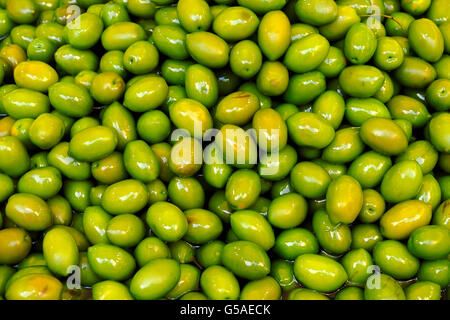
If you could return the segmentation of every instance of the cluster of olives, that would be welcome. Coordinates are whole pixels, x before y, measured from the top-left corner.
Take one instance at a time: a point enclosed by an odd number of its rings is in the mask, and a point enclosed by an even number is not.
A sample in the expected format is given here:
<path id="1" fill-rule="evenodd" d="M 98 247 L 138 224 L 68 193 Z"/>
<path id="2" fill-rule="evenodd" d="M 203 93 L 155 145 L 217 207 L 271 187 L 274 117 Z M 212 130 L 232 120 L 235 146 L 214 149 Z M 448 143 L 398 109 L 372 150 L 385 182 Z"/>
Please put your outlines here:
<path id="1" fill-rule="evenodd" d="M 403 299 L 437 300 L 449 298 L 450 265 L 450 0 L 0 0 L 0 299 L 125 299 L 360 300 Z"/>

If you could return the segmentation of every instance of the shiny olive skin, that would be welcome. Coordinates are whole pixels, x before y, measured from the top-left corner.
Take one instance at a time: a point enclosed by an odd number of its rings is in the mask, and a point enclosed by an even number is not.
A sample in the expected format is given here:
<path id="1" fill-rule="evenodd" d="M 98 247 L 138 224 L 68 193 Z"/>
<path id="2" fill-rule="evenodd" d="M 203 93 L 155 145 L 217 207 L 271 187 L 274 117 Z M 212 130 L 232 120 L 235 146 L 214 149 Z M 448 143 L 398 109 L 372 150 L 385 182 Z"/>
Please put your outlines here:
<path id="1" fill-rule="evenodd" d="M 324 169 L 326 170 L 328 174 L 332 179 L 332 180 L 337 178 L 345 174 L 346 174 L 346 166 L 342 164 L 336 164 L 325 161 L 321 159 L 316 159 L 312 161 L 319 165 Z"/>
<path id="2" fill-rule="evenodd" d="M 330 258 L 314 254 L 306 254 L 298 256 L 294 263 L 294 273 L 297 279 L 307 287 L 314 290 L 318 290 L 322 292 L 332 292 L 341 286 L 348 278 L 348 277 L 343 267 L 337 262 Z M 327 282 L 323 280 L 327 278 Z"/>
<path id="3" fill-rule="evenodd" d="M 26 61 L 18 64 L 14 70 L 14 79 L 17 85 L 21 87 L 42 92 L 46 92 L 50 86 L 57 82 L 59 77 L 55 70 L 49 65 L 43 62 L 37 61 Z"/>
<path id="4" fill-rule="evenodd" d="M 75 48 L 68 44 L 67 45 L 61 46 L 54 54 L 56 65 L 67 73 L 74 76 L 80 72 L 86 70 L 90 70 L 94 71 L 98 68 L 99 60 L 97 56 L 90 50 L 80 50 Z"/>
<path id="5" fill-rule="evenodd" d="M 298 288 L 296 289 L 291 291 L 286 299 L 289 300 L 331 300 L 327 296 L 318 292 L 317 290 L 313 290 L 304 288 Z"/>
<path id="6" fill-rule="evenodd" d="M 379 265 L 382 271 L 398 279 L 403 279 L 403 280 L 412 278 L 417 272 L 420 264 L 418 259 L 410 253 L 405 245 L 398 241 L 394 240 L 384 240 L 376 244 L 373 250 L 373 257 L 376 264 Z"/>
<path id="7" fill-rule="evenodd" d="M 403 160 L 394 165 L 388 170 L 383 178 L 380 188 L 381 193 L 387 202 L 396 203 L 413 198 L 418 192 L 421 186 L 423 177 L 422 171 L 417 162 L 410 160 Z M 394 184 L 396 186 L 402 185 L 400 188 L 394 188 Z"/>
<path id="8" fill-rule="evenodd" d="M 198 64 L 190 65 L 186 70 L 185 79 L 185 83 L 186 93 L 189 98 L 194 99 L 204 104 L 208 108 L 215 104 L 218 97 L 218 86 L 216 77 L 210 69 Z"/>
<path id="9" fill-rule="evenodd" d="M 387 107 L 382 102 L 377 99 L 373 98 L 348 98 L 346 104 L 345 118 L 354 126 L 360 126 L 367 120 L 374 117 L 382 118 L 391 119 L 391 116 Z"/>
<path id="10" fill-rule="evenodd" d="M 364 300 L 364 290 L 358 287 L 345 287 L 345 288 L 339 291 L 336 295 L 334 299 L 335 300 Z"/>
<path id="11" fill-rule="evenodd" d="M 88 91 L 84 88 L 71 83 L 65 83 L 59 82 L 49 87 L 49 98 L 52 105 L 55 109 L 68 116 L 73 117 L 82 117 L 88 115 L 92 111 L 93 105 L 93 101 Z"/>
<path id="12" fill-rule="evenodd" d="M 421 58 L 427 61 L 432 62 L 437 62 L 441 57 L 443 53 L 444 49 L 444 40 L 442 34 L 439 29 L 437 25 L 432 21 L 424 18 L 413 21 L 408 28 L 408 38 L 412 48 Z"/>
<path id="13" fill-rule="evenodd" d="M 344 99 L 337 92 L 329 90 L 323 93 L 315 100 L 312 108 L 312 112 L 318 114 L 322 119 L 326 121 L 332 126 L 334 130 L 337 130 L 343 119 L 346 108 Z"/>
<path id="14" fill-rule="evenodd" d="M 326 89 L 325 76 L 321 72 L 317 71 L 312 71 L 307 73 L 301 74 L 297 74 L 291 77 L 290 78 L 288 86 L 283 96 L 286 102 L 298 105 L 306 104 L 312 101 L 323 93 Z"/>
<path id="15" fill-rule="evenodd" d="M 337 18 L 329 23 L 325 25 L 319 27 L 319 31 L 329 40 L 338 40 L 343 38 L 352 25 L 359 23 L 361 19 L 358 15 L 355 9 L 349 6 L 343 5 L 338 5 L 337 10 Z"/>
<path id="16" fill-rule="evenodd" d="M 418 274 L 418 280 L 425 281 L 430 281 L 439 285 L 440 285 L 441 289 L 445 288 L 450 282 L 450 262 L 446 259 L 439 259 L 441 260 L 426 261 L 422 262 Z"/>
<path id="17" fill-rule="evenodd" d="M 286 145 L 288 137 L 288 129 L 285 122 L 281 118 L 279 114 L 275 111 L 269 108 L 265 109 L 259 110 L 254 114 L 252 122 L 252 126 L 255 131 L 256 140 L 260 148 L 271 152 L 283 149 Z"/>
<path id="18" fill-rule="evenodd" d="M 171 299 L 175 299 L 180 297 L 189 292 L 196 289 L 198 286 L 200 278 L 200 271 L 197 267 L 187 264 L 180 264 L 180 277 L 178 282 L 174 288 L 167 294 L 167 298 Z"/>
<path id="19" fill-rule="evenodd" d="M 149 204 L 152 204 L 159 201 L 166 201 L 167 199 L 168 194 L 167 189 L 165 185 L 161 180 L 157 179 L 147 184 L 147 188 L 149 192 Z"/>
<path id="20" fill-rule="evenodd" d="M 126 179 L 108 186 L 103 195 L 101 204 L 104 209 L 110 213 L 115 215 L 123 213 L 135 213 L 139 211 L 147 204 L 148 198 L 148 191 L 143 183 L 137 180 L 131 179 Z"/>
<path id="21" fill-rule="evenodd" d="M 109 26 L 104 31 L 101 36 L 101 42 L 106 51 L 117 50 L 124 50 L 134 43 L 138 41 L 145 40 L 145 32 L 141 26 L 135 23 L 127 21 L 119 22 Z"/>
<path id="22" fill-rule="evenodd" d="M 341 262 L 348 275 L 348 279 L 350 283 L 355 284 L 364 284 L 370 275 L 368 271 L 369 266 L 373 264 L 371 256 L 369 252 L 364 249 L 360 248 L 361 249 L 354 249 L 349 252 L 342 258 Z"/>
<path id="23" fill-rule="evenodd" d="M 401 240 L 406 238 L 416 229 L 429 223 L 431 219 L 431 205 L 425 203 L 419 200 L 407 200 L 397 204 L 387 211 L 382 217 L 380 221 L 381 232 L 383 236 L 390 239 Z M 410 210 L 414 207 L 414 211 Z"/>
<path id="24" fill-rule="evenodd" d="M 225 245 L 221 240 L 215 240 L 210 242 L 199 247 L 196 252 L 196 259 L 200 265 L 206 268 L 213 265 L 221 265 L 222 263 L 221 257 L 222 251 Z"/>
<path id="25" fill-rule="evenodd" d="M 386 204 L 384 199 L 380 193 L 373 189 L 364 189 L 363 192 L 363 202 L 361 210 L 359 214 L 359 220 L 365 223 L 371 223 L 377 221 L 383 214 L 385 210 Z"/>
<path id="26" fill-rule="evenodd" d="M 5 228 L 0 231 L 0 262 L 3 264 L 14 264 L 18 263 L 28 256 L 31 248 L 31 238 L 25 230 L 17 228 Z"/>
<path id="27" fill-rule="evenodd" d="M 139 266 L 142 267 L 148 262 L 154 259 L 163 258 L 169 258 L 171 254 L 169 249 L 167 245 L 163 241 L 156 237 L 147 237 L 140 242 L 136 247 L 134 251 L 134 255 Z"/>
<path id="28" fill-rule="evenodd" d="M 338 7 L 334 1 L 324 0 L 315 1 L 311 3 L 305 0 L 301 0 L 296 3 L 295 8 L 295 12 L 300 21 L 311 25 L 318 26 L 324 25 L 333 22 L 337 18 L 338 12 Z"/>
<path id="29" fill-rule="evenodd" d="M 429 85 L 436 77 L 436 72 L 432 65 L 425 61 L 417 57 L 412 57 L 406 56 L 401 66 L 394 71 L 394 76 L 397 81 L 402 85 L 412 88 L 422 89 Z"/>
<path id="30" fill-rule="evenodd" d="M 209 299 L 214 300 L 235 300 L 239 297 L 240 291 L 240 287 L 238 282 L 236 278 L 233 273 L 229 271 L 225 268 L 221 266 L 210 266 L 204 270 L 201 276 L 200 281 L 200 285 L 202 290 Z"/>
<path id="31" fill-rule="evenodd" d="M 238 41 L 247 38 L 255 32 L 259 24 L 259 20 L 255 13 L 249 9 L 244 7 L 237 6 L 224 9 L 214 20 L 212 25 L 213 31 L 217 34 L 222 38 L 227 41 Z"/>
<path id="32" fill-rule="evenodd" d="M 202 172 L 204 177 L 208 184 L 216 188 L 224 188 L 229 178 L 232 173 L 232 167 L 229 165 L 224 163 L 221 155 L 216 145 L 213 143 L 206 148 L 204 153 L 205 161 Z"/>
<path id="33" fill-rule="evenodd" d="M 264 62 L 258 75 L 256 81 L 257 87 L 261 93 L 270 96 L 276 96 L 280 95 L 285 92 L 287 88 L 289 79 L 289 75 L 288 70 L 282 63 L 275 61 L 267 61 Z"/>
<path id="34" fill-rule="evenodd" d="M 388 275 L 384 274 L 380 274 L 379 283 L 381 284 L 378 286 L 366 286 L 364 292 L 364 296 L 365 300 L 404 300 L 406 299 L 404 291 L 400 285 L 395 279 Z M 368 278 L 368 283 L 372 279 Z"/>
<path id="35" fill-rule="evenodd" d="M 49 208 L 46 202 L 36 195 L 25 193 L 16 193 L 9 198 L 5 210 L 5 216 L 13 222 L 26 230 L 33 231 L 42 231 L 52 225 L 52 219 Z"/>
<path id="36" fill-rule="evenodd" d="M 258 28 L 258 43 L 263 53 L 270 61 L 274 61 L 281 57 L 286 51 L 290 43 L 290 34 L 291 32 L 289 18 L 281 11 L 277 10 L 268 12 L 262 18 Z"/>
<path id="37" fill-rule="evenodd" d="M 365 121 L 360 128 L 360 135 L 363 142 L 371 147 L 375 151 L 387 155 L 398 155 L 406 150 L 408 143 L 405 135 L 401 128 L 390 119 L 378 118 L 372 118 Z"/>
<path id="38" fill-rule="evenodd" d="M 383 103 L 387 102 L 393 97 L 395 92 L 398 88 L 397 84 L 393 82 L 393 81 L 390 75 L 386 72 L 382 72 L 384 76 L 384 81 L 382 86 L 377 92 L 374 97 Z"/>
<path id="39" fill-rule="evenodd" d="M 82 218 L 82 222 L 83 228 L 87 238 L 92 244 L 105 243 L 109 243 L 106 231 L 109 221 L 113 218 L 108 213 L 99 206 L 91 206 L 86 208 Z"/>
<path id="40" fill-rule="evenodd" d="M 159 165 L 157 158 L 148 144 L 142 140 L 136 140 L 128 143 L 125 148 L 123 155 L 125 167 L 130 176 L 145 183 L 150 182 L 154 180 L 158 177 L 160 172 Z"/>
<path id="41" fill-rule="evenodd" d="M 47 167 L 45 168 L 39 168 L 29 171 L 22 176 L 17 184 L 17 188 L 18 192 L 25 193 L 30 193 L 38 196 L 44 199 L 50 198 L 54 196 L 58 193 L 62 186 L 62 180 L 60 172 L 56 169 L 52 167 Z"/>
<path id="42" fill-rule="evenodd" d="M 187 130 L 190 134 L 197 138 L 201 138 L 205 132 L 213 127 L 213 121 L 210 113 L 204 104 L 196 100 L 188 98 L 184 98 L 172 103 L 169 107 L 169 113 L 170 119 L 175 126 L 181 129 Z M 196 124 L 201 123 L 200 129 Z"/>
<path id="43" fill-rule="evenodd" d="M 218 120 L 225 124 L 242 125 L 246 124 L 250 120 L 254 114 L 259 108 L 259 100 L 257 96 L 250 92 L 244 91 L 238 91 L 230 94 L 226 96 L 218 103 L 216 108 L 214 117 Z"/>
<path id="44" fill-rule="evenodd" d="M 83 117 L 74 122 L 71 128 L 70 129 L 70 137 L 72 137 L 77 133 L 87 128 L 98 126 L 100 123 L 98 120 L 92 117 Z"/>
<path id="45" fill-rule="evenodd" d="M 168 166 L 171 172 L 176 175 L 182 177 L 190 177 L 194 175 L 198 171 L 199 171 L 202 165 L 202 147 L 199 141 L 194 138 L 188 137 L 180 139 L 177 143 L 176 142 L 173 146 L 168 157 Z"/>
<path id="46" fill-rule="evenodd" d="M 305 220 L 308 206 L 306 200 L 302 196 L 298 194 L 293 193 L 291 194 L 284 195 L 273 200 L 270 204 L 268 212 L 268 219 L 271 224 L 276 227 L 284 229 L 288 229 L 299 225 Z"/>
<path id="47" fill-rule="evenodd" d="M 364 64 L 371 59 L 374 54 L 377 47 L 377 42 L 376 37 L 372 30 L 365 24 L 361 23 L 358 23 L 351 26 L 346 35 L 345 40 L 344 49 L 344 53 L 346 57 L 351 63 L 359 65 Z"/>
<path id="48" fill-rule="evenodd" d="M 72 181 L 68 180 L 70 181 L 66 181 L 63 187 L 63 193 L 65 197 L 73 208 L 74 209 L 79 212 L 83 212 L 86 207 L 90 205 L 90 191 L 93 186 L 92 182 L 88 180 L 84 181 Z"/>
<path id="49" fill-rule="evenodd" d="M 410 121 L 415 128 L 419 127 L 423 127 L 427 122 L 431 116 L 428 111 L 424 104 L 417 100 L 406 96 L 401 95 L 397 95 L 387 103 L 388 107 L 393 119 L 405 119 Z"/>
<path id="50" fill-rule="evenodd" d="M 61 296 L 63 287 L 62 283 L 56 278 L 48 274 L 34 274 L 32 273 L 19 278 L 11 284 L 5 294 L 5 298 L 9 300 L 59 300 Z"/>
<path id="51" fill-rule="evenodd" d="M 262 65 L 262 55 L 261 50 L 256 43 L 250 40 L 242 40 L 233 46 L 230 52 L 230 59 L 229 63 L 231 69 L 235 74 L 244 79 L 249 79 L 256 75 L 260 69 Z"/>
<path id="52" fill-rule="evenodd" d="M 303 254 L 310 253 L 318 253 L 319 249 L 319 245 L 313 233 L 308 230 L 301 228 L 295 228 L 283 231 L 277 236 L 275 241 L 274 252 L 283 259 L 294 260 L 299 256 Z"/>
<path id="53" fill-rule="evenodd" d="M 212 33 L 204 31 L 198 31 L 186 35 L 186 45 L 188 52 L 193 59 L 204 66 L 211 68 L 220 68 L 225 66 L 229 60 L 229 48 L 226 42 L 218 36 Z"/>
<path id="54" fill-rule="evenodd" d="M 140 116 L 137 122 L 137 133 L 146 141 L 150 143 L 158 143 L 164 141 L 170 133 L 171 125 L 169 118 L 160 110 L 152 110 L 147 112 Z M 130 126 L 130 129 L 134 129 L 134 126 Z"/>
<path id="55" fill-rule="evenodd" d="M 414 142 L 408 146 L 404 153 L 400 154 L 396 159 L 396 162 L 407 160 L 414 160 L 418 163 L 421 168 L 424 175 L 431 172 L 437 163 L 438 159 L 438 154 L 432 145 L 428 141 L 424 140 L 420 140 Z"/>
<path id="56" fill-rule="evenodd" d="M 294 140 L 294 142 L 300 146 L 304 146 L 313 147 L 321 149 L 329 145 L 336 134 L 332 126 L 315 114 L 307 112 L 300 112 L 290 117 L 287 121 L 287 125 L 290 137 Z M 316 134 L 318 131 L 322 132 L 320 136 Z"/>
<path id="57" fill-rule="evenodd" d="M 113 152 L 117 145 L 118 141 L 117 137 L 114 131 L 108 127 L 102 126 L 95 126 L 97 127 L 88 128 L 76 134 L 69 143 L 69 155 L 81 161 L 89 161 L 91 162 L 99 160 L 107 156 Z"/>
<path id="58" fill-rule="evenodd" d="M 372 188 L 378 185 L 382 180 L 384 175 L 387 171 L 392 165 L 392 160 L 388 157 L 378 153 L 374 151 L 369 151 L 362 154 L 352 162 L 348 170 L 348 174 L 354 178 L 360 183 L 363 188 Z"/>
<path id="59" fill-rule="evenodd" d="M 377 46 L 376 50 L 374 54 L 374 60 L 376 64 L 380 69 L 385 70 L 393 70 L 399 67 L 403 63 L 404 55 L 403 50 L 401 46 L 394 38 L 390 37 L 382 37 L 377 40 Z"/>
<path id="60" fill-rule="evenodd" d="M 332 142 L 323 150 L 322 155 L 322 159 L 334 163 L 346 163 L 351 161 L 355 159 L 364 149 L 364 145 L 359 135 L 359 129 L 354 127 L 350 127 L 336 131 L 335 136 Z"/>
<path id="61" fill-rule="evenodd" d="M 104 110 L 102 117 L 102 125 L 113 129 L 116 133 L 118 140 L 117 146 L 119 150 L 123 150 L 126 144 L 131 141 L 137 139 L 137 134 L 136 130 L 135 121 L 130 112 L 119 103 L 118 102 L 114 102 Z"/>
<path id="62" fill-rule="evenodd" d="M 450 114 L 444 112 L 437 114 L 432 118 L 428 124 L 427 131 L 429 134 L 429 140 L 433 145 L 436 149 L 436 150 L 440 152 L 447 153 L 450 151 L 450 135 L 447 124 L 450 118 Z"/>
<path id="63" fill-rule="evenodd" d="M 46 113 L 50 111 L 50 102 L 48 97 L 40 92 L 24 88 L 18 88 L 18 89 L 11 91 L 7 93 L 1 98 L 3 107 L 7 114 L 12 117 L 16 119 L 29 118 L 36 118 L 41 114 Z"/>
<path id="64" fill-rule="evenodd" d="M 267 180 L 272 181 L 278 181 L 283 179 L 287 177 L 294 166 L 297 162 L 298 157 L 297 153 L 295 149 L 289 145 L 286 145 L 281 151 L 272 153 L 262 156 L 258 165 L 258 172 L 260 176 Z"/>
<path id="65" fill-rule="evenodd" d="M 90 93 L 93 98 L 98 102 L 104 105 L 110 104 L 122 98 L 123 94 L 125 90 L 125 83 L 121 77 L 121 76 L 113 72 L 106 72 L 97 74 L 93 79 L 90 88 Z"/>
<path id="66" fill-rule="evenodd" d="M 54 114 L 48 113 L 43 113 L 36 118 L 31 125 L 29 129 L 29 138 L 32 143 L 41 149 L 46 150 L 51 148 L 60 142 L 63 137 L 65 133 L 65 125 L 62 119 Z"/>
<path id="67" fill-rule="evenodd" d="M 408 240 L 408 250 L 417 257 L 422 259 L 431 260 L 436 260 L 445 258 L 450 252 L 450 243 L 449 239 L 450 235 L 449 230 L 443 226 L 427 225 L 429 226 L 424 226 L 417 229 L 411 234 Z"/>
<path id="68" fill-rule="evenodd" d="M 348 224 L 353 222 L 357 217 L 363 205 L 363 194 L 361 186 L 357 180 L 350 176 L 346 175 L 342 175 L 331 182 L 327 190 L 326 197 L 327 201 L 326 204 L 326 208 L 332 222 L 337 223 L 341 222 Z"/>
<path id="69" fill-rule="evenodd" d="M 0 168 L 3 172 L 13 178 L 18 177 L 25 173 L 30 166 L 30 158 L 28 153 L 26 149 L 19 139 L 13 136 L 5 136 L 0 138 Z"/>
<path id="70" fill-rule="evenodd" d="M 159 54 L 157 48 L 153 44 L 146 41 L 139 41 L 134 43 L 126 49 L 123 58 L 123 63 L 125 68 L 132 73 L 138 75 L 149 73 L 155 69 L 158 64 L 159 60 Z"/>
<path id="71" fill-rule="evenodd" d="M 344 92 L 348 94 L 353 97 L 360 98 L 368 98 L 374 95 L 380 89 L 383 84 L 384 76 L 380 70 L 375 67 L 366 65 L 356 65 L 347 67 L 343 70 L 339 76 L 339 83 Z"/>
<path id="72" fill-rule="evenodd" d="M 90 171 L 90 167 L 88 162 L 79 161 L 75 159 L 69 155 L 69 142 L 61 142 L 52 148 L 48 154 L 48 164 L 60 170 L 63 175 L 68 178 L 74 180 L 84 180 L 89 178 L 91 174 Z"/>
<path id="73" fill-rule="evenodd" d="M 334 46 L 330 46 L 327 56 L 319 66 L 317 70 L 321 72 L 328 78 L 333 78 L 337 76 L 347 65 L 347 61 L 342 50 Z"/>
<path id="74" fill-rule="evenodd" d="M 152 34 L 156 46 L 159 50 L 170 58 L 180 60 L 188 58 L 188 54 L 185 43 L 186 39 L 186 33 L 180 27 L 171 25 L 160 25 L 155 28 Z"/>
<path id="75" fill-rule="evenodd" d="M 195 255 L 195 249 L 192 245 L 185 241 L 182 240 L 178 240 L 180 241 L 173 242 L 168 245 L 169 246 L 170 254 L 172 258 L 180 263 L 189 263 L 194 261 Z"/>
<path id="76" fill-rule="evenodd" d="M 439 225 L 447 227 L 447 229 L 450 229 L 450 206 L 449 208 L 450 199 L 443 201 L 439 207 L 436 210 L 433 217 L 433 224 Z"/>
<path id="77" fill-rule="evenodd" d="M 429 281 L 419 281 L 412 284 L 407 287 L 405 291 L 406 299 L 409 300 L 440 300 L 441 298 L 440 286 L 439 285 Z"/>
<path id="78" fill-rule="evenodd" d="M 328 214 L 325 210 L 321 209 L 315 212 L 313 216 L 312 225 L 314 232 L 321 247 L 322 247 L 328 252 L 334 254 L 341 254 L 347 251 L 350 247 L 352 239 L 351 232 L 350 228 L 346 224 L 340 223 L 335 225 L 330 219 Z"/>
<path id="79" fill-rule="evenodd" d="M 121 76 L 122 78 L 126 78 L 128 75 L 128 71 L 126 70 L 123 62 L 124 52 L 117 50 L 113 50 L 105 53 L 101 58 L 99 64 L 99 71 L 102 72 L 114 72 Z"/>
<path id="80" fill-rule="evenodd" d="M 172 242 L 179 240 L 185 235 L 188 229 L 188 223 L 187 219 L 181 210 L 176 206 L 167 202 L 157 202 L 148 208 L 146 216 L 146 221 L 154 233 L 161 239 Z"/>
<path id="81" fill-rule="evenodd" d="M 266 219 L 266 218 L 259 213 L 249 210 L 241 210 L 233 213 L 230 218 L 231 228 L 236 235 L 242 240 L 251 241 L 261 246 L 265 250 L 267 250 L 274 246 L 275 240 L 274 232 L 270 224 Z"/>
<path id="82" fill-rule="evenodd" d="M 450 107 L 449 92 L 450 80 L 446 79 L 439 79 L 432 82 L 426 91 L 426 100 L 435 110 L 440 111 L 447 111 Z"/>
<path id="83" fill-rule="evenodd" d="M 276 259 L 272 262 L 271 275 L 279 284 L 283 291 L 289 290 L 295 288 L 296 282 L 293 272 L 293 268 L 292 263 L 285 260 Z"/>
<path id="84" fill-rule="evenodd" d="M 281 290 L 280 286 L 274 278 L 270 277 L 266 277 L 259 280 L 255 280 L 248 283 L 243 288 L 240 297 L 241 300 L 278 300 L 281 295 Z"/>
<path id="85" fill-rule="evenodd" d="M 213 240 L 217 239 L 222 232 L 223 228 L 221 220 L 215 214 L 210 211 L 202 209 L 192 209 L 185 211 L 186 218 L 188 222 L 188 229 L 184 237 L 184 239 L 190 243 L 195 244 L 203 244 Z"/>
<path id="86" fill-rule="evenodd" d="M 325 59 L 328 53 L 330 46 L 328 40 L 320 34 L 311 34 L 292 43 L 286 52 L 284 59 L 284 63 L 289 70 L 298 73 L 302 73 L 311 71 L 317 68 Z"/>
<path id="87" fill-rule="evenodd" d="M 113 245 L 107 244 L 96 244 L 96 245 L 89 247 L 87 252 L 89 265 L 90 265 L 94 272 L 103 278 L 110 280 L 122 281 L 129 278 L 135 269 L 136 263 L 132 255 L 123 249 Z"/>
<path id="88" fill-rule="evenodd" d="M 252 205 L 256 200 L 260 193 L 261 189 L 260 179 L 257 174 L 253 171 L 246 169 L 242 169 L 233 173 L 230 177 L 226 185 L 225 190 L 225 195 L 228 201 L 231 205 L 233 207 L 240 210 L 245 209 Z"/>
<path id="89" fill-rule="evenodd" d="M 359 249 L 361 248 L 371 252 L 376 243 L 383 240 L 383 236 L 382 236 L 378 226 L 375 224 L 359 224 L 352 229 L 352 249 Z"/>
<path id="90" fill-rule="evenodd" d="M 122 283 L 110 280 L 98 282 L 92 286 L 92 296 L 93 300 L 134 300 L 130 293 L 127 287 L 124 285 Z"/>
<path id="91" fill-rule="evenodd" d="M 63 229 L 55 228 L 46 233 L 43 242 L 43 251 L 44 257 L 50 270 L 54 273 L 61 276 L 67 276 L 70 272 L 70 266 L 79 264 L 79 253 L 77 245 L 74 239 L 70 233 Z"/>
<path id="92" fill-rule="evenodd" d="M 132 111 L 137 112 L 145 112 L 156 108 L 164 102 L 168 92 L 168 86 L 165 80 L 161 77 L 153 75 L 149 75 L 137 80 L 125 91 L 124 100 L 123 105 Z"/>
<path id="93" fill-rule="evenodd" d="M 217 214 L 222 221 L 228 224 L 230 220 L 230 216 L 234 211 L 231 206 L 226 199 L 224 190 L 219 190 L 214 193 L 211 197 L 208 202 L 208 209 Z"/>
<path id="94" fill-rule="evenodd" d="M 329 184 L 331 181 L 331 179 L 327 172 L 319 165 L 308 161 L 304 161 L 299 163 L 295 165 L 291 172 L 290 177 L 290 181 L 293 187 L 297 192 L 306 197 L 316 199 L 321 197 L 325 195 Z"/>
<path id="95" fill-rule="evenodd" d="M 2 185 L 2 189 L 0 192 L 0 202 L 2 202 L 6 200 L 13 194 L 15 189 L 15 185 L 12 179 L 12 178 L 5 174 L 1 173 L 0 174 L 0 184 Z"/>
<path id="96" fill-rule="evenodd" d="M 251 280 L 255 280 L 260 279 L 265 276 L 270 272 L 270 261 L 268 256 L 263 249 L 253 242 L 247 241 L 236 241 L 225 245 L 222 251 L 221 256 L 223 265 L 239 277 Z"/>
<path id="97" fill-rule="evenodd" d="M 108 223 L 107 230 L 106 230 L 109 241 L 113 244 L 119 246 L 123 248 L 133 247 L 137 245 L 144 237 L 145 233 L 145 229 L 144 224 L 141 219 L 134 215 L 130 214 L 123 214 L 115 217 L 111 219 Z"/>
<path id="98" fill-rule="evenodd" d="M 212 20 L 212 16 L 209 5 L 206 1 L 198 0 L 183 0 L 177 2 L 177 13 L 180 23 L 183 28 L 189 32 L 200 31 L 204 31 L 208 30 L 211 24 Z"/>

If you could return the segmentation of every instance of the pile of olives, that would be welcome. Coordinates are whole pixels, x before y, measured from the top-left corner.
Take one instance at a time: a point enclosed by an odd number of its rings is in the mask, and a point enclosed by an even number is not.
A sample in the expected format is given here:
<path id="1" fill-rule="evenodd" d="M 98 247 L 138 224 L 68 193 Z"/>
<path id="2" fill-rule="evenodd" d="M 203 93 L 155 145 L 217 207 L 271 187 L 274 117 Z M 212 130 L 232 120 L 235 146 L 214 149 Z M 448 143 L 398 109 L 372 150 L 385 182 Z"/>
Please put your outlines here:
<path id="1" fill-rule="evenodd" d="M 374 300 L 449 300 L 450 263 L 450 0 L 0 0 L 0 299 L 111 299 Z"/>

